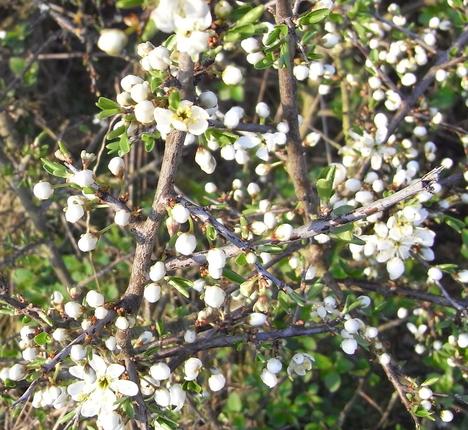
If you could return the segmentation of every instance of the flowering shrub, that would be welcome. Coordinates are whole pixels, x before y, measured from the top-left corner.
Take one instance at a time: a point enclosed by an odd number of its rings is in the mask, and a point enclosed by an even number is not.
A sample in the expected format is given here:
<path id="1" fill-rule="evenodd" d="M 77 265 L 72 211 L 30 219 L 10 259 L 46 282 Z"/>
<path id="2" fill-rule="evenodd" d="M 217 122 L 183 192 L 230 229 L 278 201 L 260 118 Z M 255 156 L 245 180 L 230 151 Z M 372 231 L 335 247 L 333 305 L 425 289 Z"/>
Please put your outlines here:
<path id="1" fill-rule="evenodd" d="M 173 429 L 178 428 L 420 428 L 434 421 L 434 428 L 466 428 L 466 367 L 468 339 L 465 259 L 468 254 L 468 227 L 462 211 L 466 199 L 466 93 L 468 89 L 466 2 L 454 0 L 399 5 L 378 0 L 338 1 L 122 0 L 82 4 L 38 2 L 1 23 L 0 44 L 9 61 L 1 81 L 0 146 L 1 189 L 3 193 L 0 308 L 3 315 L 0 355 L 0 420 L 9 428 Z M 34 35 L 51 34 L 35 47 Z M 70 66 L 61 79 L 61 61 Z"/>

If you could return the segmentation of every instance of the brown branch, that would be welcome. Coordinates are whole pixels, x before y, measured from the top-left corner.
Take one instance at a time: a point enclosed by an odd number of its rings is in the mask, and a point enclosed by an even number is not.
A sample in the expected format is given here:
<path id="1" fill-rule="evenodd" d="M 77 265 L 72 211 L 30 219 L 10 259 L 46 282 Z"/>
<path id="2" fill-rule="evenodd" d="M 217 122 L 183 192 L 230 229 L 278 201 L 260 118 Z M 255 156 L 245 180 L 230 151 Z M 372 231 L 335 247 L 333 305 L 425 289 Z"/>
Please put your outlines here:
<path id="1" fill-rule="evenodd" d="M 405 379 L 405 375 L 402 374 L 399 368 L 395 363 L 391 361 L 387 363 L 382 360 L 378 360 L 383 369 L 387 377 L 390 382 L 394 387 L 399 396 L 402 403 L 413 420 L 417 429 L 419 428 L 419 420 L 417 416 L 413 413 L 411 404 L 407 398 L 406 394 L 408 390 L 400 381 L 400 377 Z"/>
<path id="2" fill-rule="evenodd" d="M 122 299 L 122 305 L 131 313 L 136 313 L 140 305 L 143 293 L 143 289 L 149 277 L 147 277 L 157 232 L 165 215 L 167 199 L 172 195 L 174 182 L 177 169 L 182 153 L 183 145 L 186 133 L 178 131 L 173 131 L 166 140 L 165 149 L 156 191 L 152 206 L 151 213 L 139 231 L 131 275 L 128 287 Z M 185 54 L 180 54 L 180 62 L 179 81 L 181 82 L 182 88 L 183 98 L 188 99 L 193 99 L 193 64 L 189 56 Z"/>
<path id="3" fill-rule="evenodd" d="M 50 326 L 51 323 L 48 317 L 44 314 L 40 308 L 35 307 L 30 304 L 20 301 L 13 297 L 6 294 L 0 294 L 0 302 L 3 302 L 16 310 L 17 313 L 21 315 L 25 315 L 36 321 L 43 326 L 46 324 Z"/>
<path id="4" fill-rule="evenodd" d="M 297 197 L 302 204 L 306 221 L 313 214 L 317 204 L 317 198 L 308 179 L 308 171 L 304 154 L 298 119 L 297 83 L 293 73 L 293 61 L 296 48 L 296 37 L 294 25 L 291 20 L 293 16 L 289 0 L 276 0 L 276 21 L 279 25 L 285 23 L 288 27 L 288 57 L 286 66 L 278 68 L 279 88 L 283 117 L 287 122 L 289 126 L 287 149 L 288 153 L 287 162 L 287 169 L 293 183 Z"/>
<path id="5" fill-rule="evenodd" d="M 253 333 L 253 334 L 246 333 L 235 335 L 224 335 L 214 336 L 210 334 L 202 338 L 200 336 L 196 342 L 160 351 L 153 355 L 153 359 L 158 360 L 174 357 L 169 364 L 172 370 L 174 369 L 188 357 L 192 356 L 198 352 L 216 348 L 236 346 L 236 344 L 249 342 L 254 344 L 262 342 L 269 342 L 277 340 L 300 336 L 306 336 L 333 331 L 335 326 L 341 322 L 337 319 L 326 324 L 316 325 L 310 327 L 296 326 L 288 327 L 284 329 Z"/>
<path id="6" fill-rule="evenodd" d="M 439 180 L 439 176 L 443 168 L 439 166 L 403 189 L 389 196 L 376 201 L 366 206 L 361 207 L 347 214 L 336 217 L 316 220 L 305 225 L 294 229 L 290 240 L 282 242 L 274 239 L 261 240 L 254 242 L 246 242 L 249 249 L 253 249 L 259 246 L 269 244 L 277 244 L 293 242 L 305 239 L 309 239 L 319 234 L 326 234 L 343 225 L 364 219 L 373 214 L 384 211 L 394 206 L 399 203 L 412 197 L 422 191 L 431 191 L 434 184 Z M 173 271 L 206 264 L 206 251 L 202 251 L 194 254 L 188 257 L 176 257 L 166 260 L 165 264 L 168 271 Z M 243 251 L 236 245 L 230 244 L 221 248 L 225 253 L 228 258 L 238 255 Z"/>

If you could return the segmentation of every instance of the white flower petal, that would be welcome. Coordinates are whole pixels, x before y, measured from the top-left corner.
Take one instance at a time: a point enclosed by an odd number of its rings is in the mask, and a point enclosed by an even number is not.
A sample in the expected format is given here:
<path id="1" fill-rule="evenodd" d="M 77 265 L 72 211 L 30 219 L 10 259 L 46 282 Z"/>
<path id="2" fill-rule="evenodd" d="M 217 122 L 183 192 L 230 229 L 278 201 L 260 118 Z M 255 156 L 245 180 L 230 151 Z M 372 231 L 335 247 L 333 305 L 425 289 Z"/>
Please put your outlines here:
<path id="1" fill-rule="evenodd" d="M 103 359 L 103 358 L 96 354 L 93 354 L 92 358 L 89 363 L 91 367 L 95 370 L 97 376 L 103 376 L 106 374 L 107 366 L 106 362 Z"/>
<path id="2" fill-rule="evenodd" d="M 118 379 L 123 372 L 125 371 L 125 367 L 121 365 L 117 364 L 110 364 L 107 368 L 106 372 L 106 376 L 107 376 L 112 379 Z"/>
<path id="3" fill-rule="evenodd" d="M 82 404 L 81 411 L 81 415 L 84 417 L 92 417 L 98 415 L 98 414 L 100 410 L 100 403 L 95 401 L 94 399 L 89 399 Z"/>
<path id="4" fill-rule="evenodd" d="M 208 122 L 206 119 L 198 117 L 197 119 L 191 122 L 190 123 L 188 129 L 189 132 L 194 135 L 200 135 L 204 133 L 207 130 L 208 126 Z"/>
<path id="5" fill-rule="evenodd" d="M 139 390 L 137 384 L 131 381 L 127 380 L 121 380 L 112 381 L 110 387 L 115 391 L 127 396 L 133 396 L 137 395 Z"/>
<path id="6" fill-rule="evenodd" d="M 82 394 L 87 394 L 85 393 L 89 392 L 89 388 L 90 386 L 86 383 L 81 381 L 79 382 L 73 383 L 68 386 L 67 389 L 68 394 L 75 400 L 77 400 L 78 396 Z"/>

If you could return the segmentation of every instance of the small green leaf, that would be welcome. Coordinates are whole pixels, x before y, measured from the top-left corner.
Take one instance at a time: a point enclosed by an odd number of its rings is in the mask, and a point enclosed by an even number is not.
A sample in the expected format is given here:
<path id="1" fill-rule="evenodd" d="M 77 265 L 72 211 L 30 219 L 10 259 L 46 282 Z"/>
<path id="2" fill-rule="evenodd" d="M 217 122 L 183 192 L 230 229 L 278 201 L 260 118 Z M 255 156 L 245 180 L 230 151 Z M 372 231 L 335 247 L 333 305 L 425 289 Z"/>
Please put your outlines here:
<path id="1" fill-rule="evenodd" d="M 240 397 L 238 393 L 234 391 L 234 392 L 230 393 L 226 402 L 226 409 L 231 412 L 241 412 L 242 410 L 242 402 Z"/>
<path id="2" fill-rule="evenodd" d="M 120 109 L 120 108 L 119 104 L 115 101 L 108 98 L 103 97 L 99 97 L 98 102 L 97 100 L 96 106 L 100 108 L 101 110 Z"/>
<path id="3" fill-rule="evenodd" d="M 235 260 L 235 263 L 240 266 L 244 266 L 247 265 L 246 254 L 242 253 L 238 255 Z"/>
<path id="4" fill-rule="evenodd" d="M 168 102 L 171 109 L 176 110 L 178 107 L 180 103 L 180 93 L 176 90 L 170 93 L 168 98 Z"/>
<path id="5" fill-rule="evenodd" d="M 331 197 L 334 193 L 333 188 L 333 184 L 336 168 L 335 166 L 331 166 L 325 168 L 321 170 L 319 177 L 316 184 L 317 191 L 321 200 L 327 204 Z"/>
<path id="6" fill-rule="evenodd" d="M 26 60 L 20 57 L 11 57 L 9 60 L 9 66 L 14 75 L 18 77 L 21 76 L 26 66 Z"/>
<path id="7" fill-rule="evenodd" d="M 422 386 L 429 386 L 437 382 L 440 378 L 437 376 L 426 379 L 421 385 Z"/>
<path id="8" fill-rule="evenodd" d="M 337 391 L 340 388 L 341 384 L 341 379 L 340 375 L 336 372 L 330 372 L 332 373 L 327 373 L 323 379 L 326 387 L 327 387 L 329 391 L 333 393 Z"/>
<path id="9" fill-rule="evenodd" d="M 118 127 L 117 129 L 113 130 L 106 135 L 106 139 L 108 140 L 112 140 L 122 135 L 125 131 L 126 127 L 122 125 L 123 126 Z"/>
<path id="10" fill-rule="evenodd" d="M 100 119 L 104 119 L 120 113 L 120 109 L 107 109 L 102 111 L 96 116 Z"/>
<path id="11" fill-rule="evenodd" d="M 144 2 L 144 0 L 118 0 L 116 3 L 116 7 L 120 9 L 128 9 L 137 7 L 141 6 Z"/>
<path id="12" fill-rule="evenodd" d="M 126 133 L 120 137 L 119 144 L 119 155 L 122 156 L 130 152 L 131 147 L 130 142 Z"/>
<path id="13" fill-rule="evenodd" d="M 332 215 L 337 217 L 340 216 L 350 213 L 354 210 L 354 207 L 349 205 L 343 205 L 336 208 L 332 211 Z"/>
<path id="14" fill-rule="evenodd" d="M 288 297 L 297 305 L 301 307 L 305 305 L 305 300 L 302 296 L 295 292 L 295 291 L 292 290 L 287 292 Z"/>
<path id="15" fill-rule="evenodd" d="M 310 11 L 307 12 L 301 15 L 298 21 L 299 25 L 310 25 L 318 23 L 322 21 L 330 14 L 330 10 L 326 8 L 321 8 L 323 9 L 318 9 Z"/>
<path id="16" fill-rule="evenodd" d="M 230 269 L 231 268 L 225 267 L 223 270 L 223 276 L 235 283 L 240 284 L 244 283 L 246 280 L 245 278 Z"/>
<path id="17" fill-rule="evenodd" d="M 243 15 L 236 23 L 236 27 L 254 23 L 258 21 L 264 13 L 265 7 L 264 5 L 260 5 L 253 8 Z"/>
<path id="18" fill-rule="evenodd" d="M 209 240 L 212 241 L 216 240 L 217 234 L 216 229 L 210 224 L 208 224 L 206 228 L 206 235 Z"/>
<path id="19" fill-rule="evenodd" d="M 65 178 L 68 177 L 68 172 L 66 168 L 66 167 L 59 163 L 48 160 L 44 158 L 40 158 L 43 163 L 43 167 L 46 171 L 52 175 L 59 177 Z"/>
<path id="20" fill-rule="evenodd" d="M 41 332 L 41 333 L 37 335 L 34 337 L 34 341 L 37 345 L 42 346 L 48 344 L 52 342 L 52 338 L 51 337 L 48 333 L 44 332 Z"/>
<path id="21" fill-rule="evenodd" d="M 194 285 L 191 282 L 183 278 L 179 277 L 169 277 L 168 279 L 168 283 L 183 295 L 184 297 L 189 298 L 190 294 L 189 293 L 190 288 Z"/>

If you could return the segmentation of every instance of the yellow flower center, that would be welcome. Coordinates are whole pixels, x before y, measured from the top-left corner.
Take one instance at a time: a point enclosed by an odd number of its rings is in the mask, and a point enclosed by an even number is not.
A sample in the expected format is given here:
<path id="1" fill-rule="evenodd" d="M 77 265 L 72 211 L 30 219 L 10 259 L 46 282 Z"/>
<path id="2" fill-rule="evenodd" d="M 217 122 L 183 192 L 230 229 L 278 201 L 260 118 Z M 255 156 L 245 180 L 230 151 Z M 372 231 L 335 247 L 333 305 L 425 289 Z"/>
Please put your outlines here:
<path id="1" fill-rule="evenodd" d="M 96 383 L 99 388 L 105 390 L 103 389 L 107 389 L 109 385 L 109 383 L 108 379 L 104 376 L 98 379 Z"/>
<path id="2" fill-rule="evenodd" d="M 190 107 L 180 107 L 176 110 L 175 115 L 177 118 L 178 119 L 185 122 L 186 121 L 191 118 L 192 114 Z"/>

